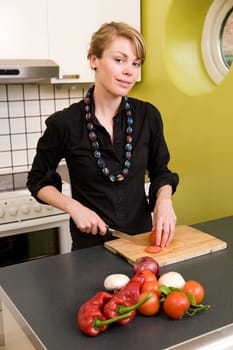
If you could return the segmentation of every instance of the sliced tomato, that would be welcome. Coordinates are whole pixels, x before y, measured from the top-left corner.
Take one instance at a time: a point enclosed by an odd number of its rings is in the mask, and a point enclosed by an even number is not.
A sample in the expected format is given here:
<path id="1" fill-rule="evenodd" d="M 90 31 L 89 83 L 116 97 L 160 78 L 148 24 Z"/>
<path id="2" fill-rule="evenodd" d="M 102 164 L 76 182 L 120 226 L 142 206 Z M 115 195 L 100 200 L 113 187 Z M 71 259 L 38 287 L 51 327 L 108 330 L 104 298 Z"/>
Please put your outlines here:
<path id="1" fill-rule="evenodd" d="M 152 230 L 148 238 L 149 241 L 151 245 L 155 245 L 156 235 L 156 231 L 154 230 Z"/>
<path id="2" fill-rule="evenodd" d="M 149 246 L 145 248 L 145 251 L 150 254 L 156 254 L 162 251 L 162 247 L 158 246 Z"/>

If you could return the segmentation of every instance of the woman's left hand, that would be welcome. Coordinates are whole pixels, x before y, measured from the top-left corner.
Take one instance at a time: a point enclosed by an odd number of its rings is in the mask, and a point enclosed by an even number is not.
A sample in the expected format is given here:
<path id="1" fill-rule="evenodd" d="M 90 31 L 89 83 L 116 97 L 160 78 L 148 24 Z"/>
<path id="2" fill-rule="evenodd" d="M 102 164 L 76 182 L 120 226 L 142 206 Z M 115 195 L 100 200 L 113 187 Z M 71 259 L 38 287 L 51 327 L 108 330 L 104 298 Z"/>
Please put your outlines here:
<path id="1" fill-rule="evenodd" d="M 153 213 L 153 228 L 156 233 L 156 240 L 155 244 L 162 247 L 168 246 L 171 242 L 174 236 L 176 223 L 176 216 L 173 208 L 171 196 L 172 196 L 172 190 L 170 185 L 167 185 L 160 188 L 157 193 L 157 198 L 155 206 Z"/>

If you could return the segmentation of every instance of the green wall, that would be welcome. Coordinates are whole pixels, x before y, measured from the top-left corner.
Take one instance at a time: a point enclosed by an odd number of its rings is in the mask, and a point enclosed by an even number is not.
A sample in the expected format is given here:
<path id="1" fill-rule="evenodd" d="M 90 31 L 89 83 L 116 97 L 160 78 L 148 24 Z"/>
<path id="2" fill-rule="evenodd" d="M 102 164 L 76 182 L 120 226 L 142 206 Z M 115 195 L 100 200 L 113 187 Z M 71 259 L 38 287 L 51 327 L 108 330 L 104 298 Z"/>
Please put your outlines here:
<path id="1" fill-rule="evenodd" d="M 174 206 L 177 214 L 178 224 L 191 224 L 231 215 L 233 214 L 233 163 L 232 159 L 233 143 L 233 70 L 225 78 L 218 87 L 211 81 L 206 72 L 201 58 L 201 32 L 205 17 L 212 0 L 142 0 L 142 31 L 147 43 L 147 58 L 142 71 L 142 82 L 138 83 L 132 92 L 133 96 L 152 102 L 160 109 L 163 118 L 165 134 L 171 155 L 170 168 L 180 174 L 180 184 L 173 198 Z"/>

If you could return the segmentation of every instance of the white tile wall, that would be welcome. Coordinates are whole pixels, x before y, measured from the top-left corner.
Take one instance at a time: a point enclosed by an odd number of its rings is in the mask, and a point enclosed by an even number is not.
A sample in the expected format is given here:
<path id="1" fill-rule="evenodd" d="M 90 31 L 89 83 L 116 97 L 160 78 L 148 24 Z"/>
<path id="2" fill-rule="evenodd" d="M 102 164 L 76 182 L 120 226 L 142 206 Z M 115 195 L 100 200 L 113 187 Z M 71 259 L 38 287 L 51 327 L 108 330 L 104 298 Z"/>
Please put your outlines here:
<path id="1" fill-rule="evenodd" d="M 85 92 L 83 88 L 79 87 L 71 88 L 63 86 L 28 84 L 12 84 L 6 85 L 2 84 L 0 87 L 0 177 L 6 174 L 10 174 L 29 170 L 35 154 L 37 142 L 39 138 L 42 134 L 45 128 L 45 121 L 49 115 L 68 106 L 73 103 L 78 101 L 83 97 Z"/>

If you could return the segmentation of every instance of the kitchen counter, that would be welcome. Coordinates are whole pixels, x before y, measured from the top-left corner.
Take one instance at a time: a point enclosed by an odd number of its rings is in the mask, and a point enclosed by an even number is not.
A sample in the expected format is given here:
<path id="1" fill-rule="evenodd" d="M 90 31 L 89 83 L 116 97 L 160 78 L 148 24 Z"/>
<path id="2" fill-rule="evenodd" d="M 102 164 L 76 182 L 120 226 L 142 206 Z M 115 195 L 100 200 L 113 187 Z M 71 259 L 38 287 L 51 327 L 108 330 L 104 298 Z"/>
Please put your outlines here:
<path id="1" fill-rule="evenodd" d="M 132 322 L 125 326 L 113 325 L 105 332 L 96 337 L 88 337 L 80 332 L 76 324 L 76 316 L 78 307 L 98 291 L 103 290 L 103 282 L 106 276 L 112 273 L 124 273 L 132 276 L 132 267 L 121 257 L 110 252 L 101 246 L 96 247 L 2 268 L 0 270 L 0 279 L 2 288 L 9 301 L 14 303 L 20 315 L 35 333 L 46 349 L 53 350 L 76 349 L 94 350 L 115 349 L 119 350 L 140 349 L 164 349 L 200 336 L 226 326 L 233 324 L 233 216 L 202 223 L 192 226 L 213 235 L 227 242 L 227 249 L 182 262 L 162 267 L 160 272 L 178 271 L 187 279 L 196 279 L 204 285 L 206 294 L 203 303 L 212 305 L 210 310 L 201 312 L 192 317 L 187 317 L 177 321 L 171 320 L 162 313 L 152 317 L 146 317 L 138 314 Z M 182 349 L 201 349 L 200 342 L 197 347 L 195 341 L 185 345 Z M 229 333 L 232 338 L 233 331 L 231 325 Z M 216 338 L 224 338 L 223 332 Z M 37 344 L 39 350 L 44 347 Z M 213 345 L 210 349 L 215 349 Z"/>

